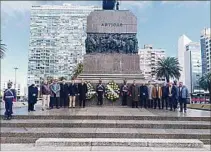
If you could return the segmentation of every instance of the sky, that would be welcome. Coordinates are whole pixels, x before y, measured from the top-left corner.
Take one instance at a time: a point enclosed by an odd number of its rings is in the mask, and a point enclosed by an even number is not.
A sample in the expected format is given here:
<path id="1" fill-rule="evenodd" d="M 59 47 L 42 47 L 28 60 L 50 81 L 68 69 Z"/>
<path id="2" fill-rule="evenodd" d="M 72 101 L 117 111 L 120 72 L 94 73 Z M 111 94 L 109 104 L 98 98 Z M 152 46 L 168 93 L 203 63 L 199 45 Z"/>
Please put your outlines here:
<path id="1" fill-rule="evenodd" d="M 134 13 L 137 17 L 138 23 L 138 35 L 139 48 L 142 48 L 146 44 L 152 44 L 154 48 L 162 48 L 166 50 L 167 56 L 173 56 L 177 57 L 177 42 L 179 37 L 184 34 L 188 36 L 192 41 L 199 42 L 200 38 L 200 31 L 206 27 L 210 27 L 210 1 L 130 1 L 120 0 L 120 9 L 128 9 Z M 1 1 L 1 39 L 7 46 L 7 50 L 5 58 L 1 62 L 1 83 L 10 80 L 14 81 L 15 77 L 14 67 L 18 67 L 17 74 L 17 82 L 26 85 L 27 81 L 28 52 L 29 48 L 30 29 L 30 10 L 32 5 L 61 5 L 64 3 L 71 3 L 74 5 L 102 5 L 101 1 L 28 1 Z"/>

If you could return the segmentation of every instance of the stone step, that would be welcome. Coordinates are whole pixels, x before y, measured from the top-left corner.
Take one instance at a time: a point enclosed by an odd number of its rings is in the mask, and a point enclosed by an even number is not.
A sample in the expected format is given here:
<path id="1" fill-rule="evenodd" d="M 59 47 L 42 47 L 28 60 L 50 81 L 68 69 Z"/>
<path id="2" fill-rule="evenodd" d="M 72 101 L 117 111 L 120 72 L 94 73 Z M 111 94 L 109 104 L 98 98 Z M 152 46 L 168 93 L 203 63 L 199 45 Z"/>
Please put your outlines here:
<path id="1" fill-rule="evenodd" d="M 34 145 L 36 144 L 1 144 L 1 151 L 24 151 L 40 151 L 38 152 L 48 151 L 52 152 L 56 151 L 81 152 L 88 152 L 93 151 L 97 152 L 101 151 L 106 152 L 115 152 L 119 151 L 132 152 L 136 151 L 139 152 L 141 151 L 146 152 L 164 152 L 162 151 L 169 152 L 202 152 L 200 151 L 206 152 L 210 152 L 210 146 L 206 145 L 205 144 L 203 148 L 179 148 L 155 147 L 138 147 L 120 146 L 79 146 L 80 147 L 72 146 L 57 146 L 59 147 L 51 146 L 40 146 L 38 147 Z"/>
<path id="2" fill-rule="evenodd" d="M 1 130 L 1 137 L 15 137 L 36 138 L 149 138 L 170 139 L 210 139 L 210 129 L 152 129 L 146 128 L 142 129 L 138 128 L 24 128 L 26 127 L 20 128 L 6 128 L 2 127 Z"/>
<path id="3" fill-rule="evenodd" d="M 43 128 L 41 127 L 57 128 L 61 127 L 62 128 L 106 128 L 104 127 L 111 128 L 147 128 L 168 129 L 211 129 L 211 125 L 210 122 L 206 121 L 199 121 L 201 122 L 193 121 L 169 121 L 163 120 L 165 121 L 139 120 L 80 120 L 82 119 L 76 120 L 71 120 L 57 119 L 53 120 L 31 119 L 28 120 L 24 119 L 16 120 L 14 119 L 10 121 L 2 120 L 1 123 L 1 127 L 17 127 L 36 128 L 34 127 Z"/>
<path id="4" fill-rule="evenodd" d="M 204 144 L 200 141 L 195 139 L 184 140 L 186 139 L 130 139 L 118 138 L 120 139 L 112 138 L 81 138 L 83 139 L 77 138 L 41 138 L 36 141 L 35 146 L 61 146 L 119 146 L 138 147 L 166 147 L 189 148 L 203 148 Z"/>
<path id="5" fill-rule="evenodd" d="M 39 115 L 39 113 L 33 113 L 35 114 L 27 115 L 16 115 L 15 114 L 14 119 L 35 119 L 41 119 L 50 120 L 55 119 L 74 120 L 82 119 L 93 120 L 157 120 L 162 121 L 160 120 L 178 121 L 206 121 L 210 122 L 210 117 L 187 117 L 169 116 L 146 116 L 142 115 L 138 116 L 134 115 L 127 115 L 129 116 L 123 115 L 114 115 L 110 114 L 106 115 L 91 115 L 84 113 L 84 115 L 77 115 L 73 113 L 71 113 L 68 115 Z M 0 115 L 1 119 L 3 119 L 4 116 Z"/>

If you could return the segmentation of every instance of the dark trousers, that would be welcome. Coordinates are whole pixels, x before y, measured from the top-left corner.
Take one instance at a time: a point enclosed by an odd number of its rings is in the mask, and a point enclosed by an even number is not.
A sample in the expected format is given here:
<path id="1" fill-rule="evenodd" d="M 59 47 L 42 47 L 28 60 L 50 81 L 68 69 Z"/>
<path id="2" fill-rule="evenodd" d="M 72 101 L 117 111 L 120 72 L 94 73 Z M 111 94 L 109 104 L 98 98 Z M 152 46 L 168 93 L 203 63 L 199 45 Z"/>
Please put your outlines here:
<path id="1" fill-rule="evenodd" d="M 183 107 L 186 112 L 187 108 L 187 99 L 181 99 L 179 100 L 180 104 L 180 111 L 183 112 Z"/>
<path id="2" fill-rule="evenodd" d="M 122 99 L 122 106 L 126 106 L 127 104 L 127 94 L 123 94 Z"/>
<path id="3" fill-rule="evenodd" d="M 138 108 L 138 101 L 136 101 L 132 100 L 132 108 L 135 108 L 133 107 Z"/>
<path id="4" fill-rule="evenodd" d="M 160 104 L 160 99 L 159 98 L 155 98 L 154 101 L 154 109 L 158 108 L 157 107 L 157 105 L 159 109 L 161 109 Z"/>
<path id="5" fill-rule="evenodd" d="M 171 112 L 172 110 L 173 108 L 175 110 L 177 107 L 177 102 L 175 98 L 173 97 L 169 97 L 168 100 L 169 98 L 168 102 L 170 107 Z"/>
<path id="6" fill-rule="evenodd" d="M 60 107 L 67 107 L 68 106 L 67 103 L 68 105 L 67 100 L 68 102 L 67 98 L 68 97 L 60 97 Z"/>
<path id="7" fill-rule="evenodd" d="M 34 104 L 36 103 L 29 102 L 28 105 L 28 111 L 34 111 Z"/>
<path id="8" fill-rule="evenodd" d="M 98 100 L 97 105 L 103 105 L 103 92 L 98 92 Z"/>
<path id="9" fill-rule="evenodd" d="M 59 108 L 59 97 L 51 97 L 50 100 L 50 108 L 54 108 L 52 107 L 56 106 L 56 108 Z"/>
<path id="10" fill-rule="evenodd" d="M 161 106 L 163 110 L 165 105 L 167 111 L 168 107 L 168 102 L 167 98 L 163 97 L 161 101 L 161 103 L 162 101 Z"/>
<path id="11" fill-rule="evenodd" d="M 154 100 L 150 99 L 148 101 L 148 108 L 153 108 L 153 101 Z"/>
<path id="12" fill-rule="evenodd" d="M 82 105 L 84 109 L 85 105 L 86 100 L 80 99 L 79 104 L 80 108 Z"/>
<path id="13" fill-rule="evenodd" d="M 5 117 L 9 118 L 10 117 L 12 116 L 12 108 L 13 102 L 11 101 L 5 101 L 5 109 L 6 109 L 5 113 Z"/>
<path id="14" fill-rule="evenodd" d="M 142 107 L 147 108 L 147 99 L 145 98 L 141 98 L 140 101 L 140 105 L 141 109 Z"/>

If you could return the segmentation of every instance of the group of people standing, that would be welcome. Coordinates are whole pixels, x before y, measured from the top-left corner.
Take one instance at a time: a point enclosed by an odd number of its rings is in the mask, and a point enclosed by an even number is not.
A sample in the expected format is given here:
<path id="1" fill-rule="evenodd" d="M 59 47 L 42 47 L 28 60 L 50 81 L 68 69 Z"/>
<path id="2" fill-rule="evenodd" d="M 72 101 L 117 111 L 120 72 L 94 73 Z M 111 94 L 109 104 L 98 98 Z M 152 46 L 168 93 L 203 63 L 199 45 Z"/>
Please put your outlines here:
<path id="1" fill-rule="evenodd" d="M 68 107 L 71 108 L 75 108 L 76 95 L 77 96 L 79 96 L 79 103 L 80 107 L 85 107 L 85 104 L 86 94 L 88 91 L 86 83 L 82 80 L 77 86 L 74 80 L 72 80 L 70 84 L 66 83 L 64 79 L 62 82 L 63 83 L 58 83 L 58 80 L 56 79 L 51 82 L 53 83 L 47 83 L 49 82 L 45 81 L 43 83 L 40 87 L 40 96 L 42 99 L 42 109 L 43 111 L 47 109 L 49 110 L 55 108 L 59 109 L 59 108 L 63 107 L 64 108 Z M 33 83 L 28 89 L 28 111 L 35 111 L 34 109 L 34 105 L 35 105 L 38 99 L 38 89 Z"/>
<path id="2" fill-rule="evenodd" d="M 58 80 L 55 79 L 50 85 L 47 81 L 44 81 L 43 85 L 41 85 L 40 96 L 41 94 L 42 100 L 42 110 L 49 109 L 53 109 L 54 107 L 58 109 L 64 107 L 62 108 L 67 108 L 67 107 L 71 108 L 75 108 L 76 102 L 76 96 L 79 96 L 79 106 L 84 108 L 85 106 L 86 95 L 88 91 L 87 86 L 87 85 L 82 78 L 81 82 L 77 85 L 73 79 L 69 84 L 64 80 L 63 79 L 62 83 L 58 83 Z"/>
<path id="3" fill-rule="evenodd" d="M 170 111 L 176 110 L 178 105 L 178 101 L 180 104 L 180 112 L 186 112 L 187 107 L 186 107 L 189 94 L 187 87 L 181 82 L 180 82 L 178 87 L 176 80 L 174 83 L 169 83 L 165 84 L 165 83 L 161 86 L 158 84 L 152 85 L 150 81 L 149 80 L 148 85 L 145 84 L 137 85 L 135 80 L 134 80 L 132 85 L 128 86 L 126 81 L 125 80 L 123 84 L 120 91 L 121 92 L 122 100 L 122 106 L 127 105 L 127 102 L 128 96 L 131 96 L 132 104 L 133 109 L 134 107 L 138 108 L 139 105 L 141 109 L 142 108 L 152 108 L 156 109 L 157 107 L 160 109 L 164 109 L 164 107 L 165 107 L 167 111 L 170 107 Z"/>
<path id="4" fill-rule="evenodd" d="M 132 103 L 132 107 L 148 108 L 152 108 L 156 109 L 157 108 L 162 109 L 166 108 L 167 111 L 170 107 L 170 111 L 176 110 L 179 102 L 180 106 L 180 112 L 186 112 L 187 106 L 187 101 L 189 94 L 187 87 L 181 82 L 177 86 L 177 82 L 164 84 L 161 86 L 158 84 L 152 85 L 149 80 L 148 85 L 145 84 L 137 85 L 135 80 L 132 82 L 134 83 L 129 86 L 125 80 L 122 85 L 120 90 L 120 94 L 122 98 L 122 105 L 125 106 L 128 104 L 128 98 L 130 95 Z M 42 110 L 49 109 L 64 107 L 75 108 L 76 96 L 79 96 L 79 106 L 84 108 L 85 106 L 86 97 L 88 90 L 87 85 L 82 78 L 81 82 L 77 85 L 73 79 L 69 84 L 64 80 L 60 84 L 56 78 L 50 84 L 45 80 L 40 87 L 40 95 L 42 98 Z M 8 88 L 4 92 L 3 100 L 5 101 L 5 119 L 11 119 L 13 111 L 12 108 L 13 102 L 16 97 L 16 93 L 14 89 L 11 89 L 12 85 L 11 83 L 8 83 Z M 33 84 L 28 87 L 28 111 L 35 111 L 34 106 L 36 104 L 39 94 L 38 88 Z M 105 88 L 100 79 L 96 87 L 97 99 L 97 105 L 103 105 L 103 100 L 105 92 Z"/>

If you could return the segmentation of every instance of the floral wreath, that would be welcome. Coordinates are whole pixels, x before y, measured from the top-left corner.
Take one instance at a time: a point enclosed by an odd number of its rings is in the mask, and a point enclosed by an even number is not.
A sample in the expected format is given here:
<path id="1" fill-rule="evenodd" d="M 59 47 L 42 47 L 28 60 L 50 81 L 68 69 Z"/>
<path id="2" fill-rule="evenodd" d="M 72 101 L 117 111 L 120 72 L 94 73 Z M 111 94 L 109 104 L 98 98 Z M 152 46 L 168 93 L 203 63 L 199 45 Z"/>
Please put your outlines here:
<path id="1" fill-rule="evenodd" d="M 88 90 L 86 98 L 87 100 L 91 100 L 93 97 L 94 99 L 94 97 L 96 93 L 96 92 L 93 86 L 90 82 L 85 83 L 87 84 L 87 88 Z"/>
<path id="2" fill-rule="evenodd" d="M 108 100 L 115 101 L 118 99 L 119 99 L 120 90 L 118 85 L 113 81 L 112 81 L 108 83 L 107 82 L 106 88 L 105 95 Z"/>

